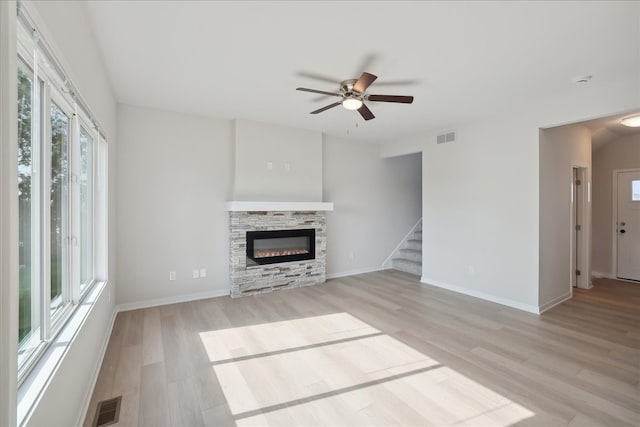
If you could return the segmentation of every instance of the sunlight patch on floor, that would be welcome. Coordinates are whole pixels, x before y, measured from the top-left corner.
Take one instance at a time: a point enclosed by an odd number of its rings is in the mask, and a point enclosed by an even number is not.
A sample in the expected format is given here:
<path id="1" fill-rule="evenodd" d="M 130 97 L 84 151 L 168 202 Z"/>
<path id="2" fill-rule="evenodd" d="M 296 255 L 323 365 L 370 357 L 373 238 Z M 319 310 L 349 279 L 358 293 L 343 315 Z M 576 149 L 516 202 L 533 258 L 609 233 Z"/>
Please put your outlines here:
<path id="1" fill-rule="evenodd" d="M 533 412 L 389 336 L 346 313 L 329 315 L 201 333 L 201 337 L 237 425 L 343 425 L 347 424 L 460 425 L 480 425 L 507 426 L 533 416 Z M 237 362 L 229 359 L 241 356 Z"/>
<path id="2" fill-rule="evenodd" d="M 215 362 L 240 357 L 290 349 L 344 339 L 368 335 L 381 332 L 376 329 L 346 313 L 336 313 L 334 314 L 269 323 L 204 332 L 199 333 L 210 361 Z"/>

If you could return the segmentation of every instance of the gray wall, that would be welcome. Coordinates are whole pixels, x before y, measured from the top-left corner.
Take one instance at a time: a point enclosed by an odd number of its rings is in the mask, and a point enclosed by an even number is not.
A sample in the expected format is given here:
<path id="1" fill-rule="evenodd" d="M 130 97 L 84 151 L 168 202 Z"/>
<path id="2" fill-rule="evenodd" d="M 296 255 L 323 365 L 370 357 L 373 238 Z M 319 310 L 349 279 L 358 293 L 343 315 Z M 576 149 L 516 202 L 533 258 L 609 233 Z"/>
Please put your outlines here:
<path id="1" fill-rule="evenodd" d="M 624 136 L 608 143 L 593 153 L 593 161 L 592 244 L 592 270 L 595 275 L 609 276 L 613 274 L 612 261 L 612 249 L 613 239 L 612 230 L 615 220 L 612 216 L 613 198 L 612 194 L 613 184 L 613 170 L 620 169 L 640 168 L 640 134 Z"/>

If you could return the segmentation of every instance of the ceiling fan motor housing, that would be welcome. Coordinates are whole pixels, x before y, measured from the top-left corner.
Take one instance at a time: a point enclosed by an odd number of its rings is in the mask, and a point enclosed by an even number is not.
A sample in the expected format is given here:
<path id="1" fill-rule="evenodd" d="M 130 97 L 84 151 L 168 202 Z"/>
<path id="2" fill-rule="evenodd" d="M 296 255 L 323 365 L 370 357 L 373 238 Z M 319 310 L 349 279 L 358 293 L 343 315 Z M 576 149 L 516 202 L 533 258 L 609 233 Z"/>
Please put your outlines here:
<path id="1" fill-rule="evenodd" d="M 349 79 L 351 80 L 346 80 L 342 82 L 340 84 L 343 97 L 348 98 L 353 98 L 362 99 L 362 94 L 358 92 L 353 89 L 355 84 L 357 81 L 357 79 Z"/>

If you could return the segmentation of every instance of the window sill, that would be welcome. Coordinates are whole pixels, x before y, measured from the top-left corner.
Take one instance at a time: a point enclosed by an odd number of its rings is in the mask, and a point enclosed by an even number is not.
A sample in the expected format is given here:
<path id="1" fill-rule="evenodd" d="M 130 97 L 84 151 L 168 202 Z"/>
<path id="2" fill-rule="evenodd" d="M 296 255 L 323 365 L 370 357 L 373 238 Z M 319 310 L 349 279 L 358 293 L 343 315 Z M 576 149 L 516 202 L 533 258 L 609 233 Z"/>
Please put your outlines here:
<path id="1" fill-rule="evenodd" d="M 107 282 L 97 282 L 86 296 L 78 305 L 73 313 L 57 335 L 48 345 L 40 359 L 35 364 L 18 389 L 17 421 L 19 425 L 24 425 L 34 410 L 38 401 L 48 386 L 69 349 L 73 345 L 76 335 L 80 331 L 93 307 L 106 287 Z"/>

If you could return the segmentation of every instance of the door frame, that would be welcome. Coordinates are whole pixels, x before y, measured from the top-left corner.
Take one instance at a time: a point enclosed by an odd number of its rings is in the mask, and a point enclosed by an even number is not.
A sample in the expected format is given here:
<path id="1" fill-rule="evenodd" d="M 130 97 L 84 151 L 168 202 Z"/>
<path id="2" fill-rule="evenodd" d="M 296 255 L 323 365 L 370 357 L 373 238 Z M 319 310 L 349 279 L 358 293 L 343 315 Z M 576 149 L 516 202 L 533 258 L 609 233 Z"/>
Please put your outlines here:
<path id="1" fill-rule="evenodd" d="M 611 263 L 611 273 L 614 279 L 627 281 L 627 279 L 621 279 L 617 277 L 617 239 L 618 235 L 617 230 L 618 196 L 618 174 L 628 172 L 640 172 L 640 168 L 628 168 L 626 169 L 614 169 L 612 179 L 612 210 L 611 233 L 612 238 Z"/>
<path id="2" fill-rule="evenodd" d="M 591 186 L 590 167 L 587 165 L 573 162 L 570 169 L 571 189 L 570 208 L 569 212 L 570 218 L 569 225 L 570 223 L 569 255 L 571 261 L 575 253 L 576 264 L 581 271 L 581 275 L 576 278 L 577 288 L 590 289 L 592 285 L 590 277 L 591 219 Z M 573 262 L 569 262 L 569 290 L 573 295 L 573 279 L 575 275 L 575 269 Z M 580 233 L 581 239 L 575 245 L 576 233 L 576 223 L 574 213 L 574 208 L 577 209 L 578 222 L 581 227 Z M 574 186 L 574 170 L 576 170 L 576 175 L 581 181 L 581 186 Z M 575 205 L 574 187 L 578 196 L 578 204 Z"/>

